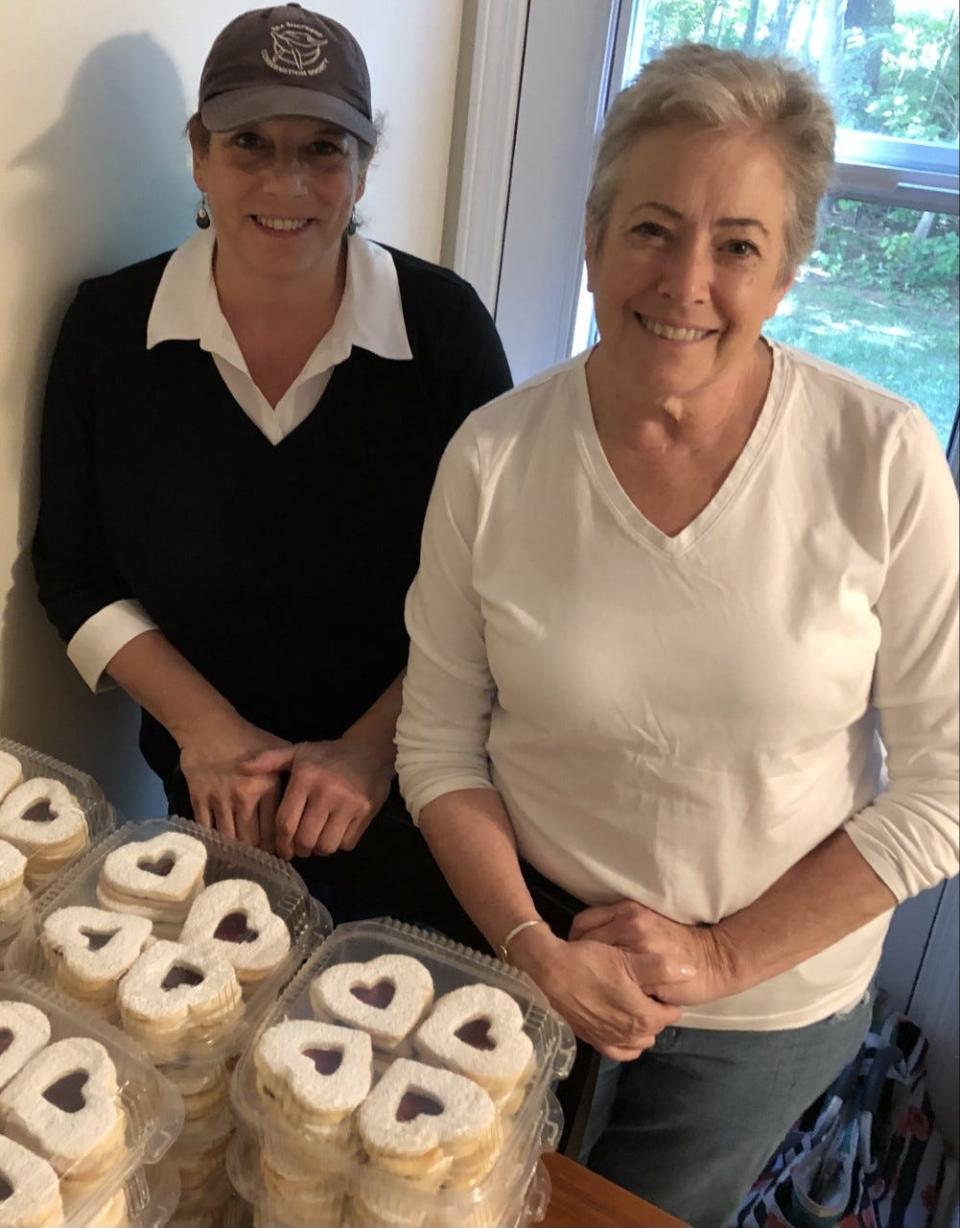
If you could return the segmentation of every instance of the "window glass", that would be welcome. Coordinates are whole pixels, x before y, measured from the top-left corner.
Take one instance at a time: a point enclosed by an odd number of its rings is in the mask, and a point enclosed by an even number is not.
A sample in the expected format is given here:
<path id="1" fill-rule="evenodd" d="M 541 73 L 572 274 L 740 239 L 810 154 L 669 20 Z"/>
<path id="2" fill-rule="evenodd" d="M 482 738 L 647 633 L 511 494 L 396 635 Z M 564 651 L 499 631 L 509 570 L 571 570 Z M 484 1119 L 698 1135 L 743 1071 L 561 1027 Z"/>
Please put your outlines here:
<path id="1" fill-rule="evenodd" d="M 819 244 L 774 318 L 766 326 L 767 334 L 845 367 L 918 403 L 932 420 L 946 448 L 957 407 L 960 382 L 957 363 L 960 250 L 956 217 L 833 198 L 826 203 L 821 220 Z"/>
<path id="2" fill-rule="evenodd" d="M 960 57 L 957 35 L 957 8 L 955 0 L 654 0 L 638 0 L 626 59 L 624 81 L 632 78 L 644 62 L 675 42 L 689 40 L 760 54 L 788 54 L 815 72 L 835 105 L 840 126 L 862 131 L 950 145 L 957 140 Z"/>
<path id="3" fill-rule="evenodd" d="M 956 0 L 636 0 L 624 60 L 623 83 L 632 79 L 644 62 L 680 40 L 700 41 L 757 54 L 787 54 L 816 74 L 833 101 L 842 131 L 838 143 L 845 151 L 856 148 L 856 139 L 897 138 L 889 147 L 902 164 L 923 165 L 949 156 L 954 186 L 960 100 L 960 48 Z M 958 284 L 960 249 L 957 216 L 831 196 L 822 207 L 818 245 L 767 330 L 768 334 L 814 353 L 917 402 L 931 418 L 946 448 L 958 407 Z M 571 352 L 576 352 L 597 340 L 591 301 L 583 278 Z"/>

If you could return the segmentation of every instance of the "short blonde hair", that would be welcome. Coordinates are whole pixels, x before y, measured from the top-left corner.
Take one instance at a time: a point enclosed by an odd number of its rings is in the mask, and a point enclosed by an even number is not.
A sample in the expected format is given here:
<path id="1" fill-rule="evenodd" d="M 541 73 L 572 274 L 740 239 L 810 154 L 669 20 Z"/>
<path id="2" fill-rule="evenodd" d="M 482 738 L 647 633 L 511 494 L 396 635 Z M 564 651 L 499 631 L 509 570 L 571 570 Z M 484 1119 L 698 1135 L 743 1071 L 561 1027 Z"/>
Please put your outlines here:
<path id="1" fill-rule="evenodd" d="M 832 108 L 812 76 L 784 59 L 754 57 L 701 44 L 683 43 L 669 49 L 642 69 L 634 81 L 616 97 L 607 115 L 600 142 L 586 208 L 588 235 L 593 250 L 602 244 L 612 204 L 620 185 L 623 161 L 642 132 L 676 123 L 690 123 L 723 131 L 756 130 L 773 138 L 781 148 L 791 203 L 785 226 L 784 280 L 814 247 L 818 208 L 830 180 L 834 158 L 835 120 Z"/>

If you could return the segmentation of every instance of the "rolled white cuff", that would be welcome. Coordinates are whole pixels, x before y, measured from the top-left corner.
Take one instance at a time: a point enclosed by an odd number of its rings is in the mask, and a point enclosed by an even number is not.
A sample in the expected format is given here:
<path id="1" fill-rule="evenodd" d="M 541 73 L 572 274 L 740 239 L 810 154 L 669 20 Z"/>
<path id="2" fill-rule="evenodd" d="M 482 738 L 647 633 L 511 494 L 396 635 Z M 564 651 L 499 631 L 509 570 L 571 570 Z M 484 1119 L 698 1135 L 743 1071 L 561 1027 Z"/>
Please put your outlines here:
<path id="1" fill-rule="evenodd" d="M 67 644 L 68 657 L 92 691 L 99 692 L 111 689 L 115 684 L 105 673 L 106 667 L 118 651 L 132 639 L 146 631 L 158 629 L 137 601 L 125 599 L 110 604 L 98 611 L 84 622 Z"/>

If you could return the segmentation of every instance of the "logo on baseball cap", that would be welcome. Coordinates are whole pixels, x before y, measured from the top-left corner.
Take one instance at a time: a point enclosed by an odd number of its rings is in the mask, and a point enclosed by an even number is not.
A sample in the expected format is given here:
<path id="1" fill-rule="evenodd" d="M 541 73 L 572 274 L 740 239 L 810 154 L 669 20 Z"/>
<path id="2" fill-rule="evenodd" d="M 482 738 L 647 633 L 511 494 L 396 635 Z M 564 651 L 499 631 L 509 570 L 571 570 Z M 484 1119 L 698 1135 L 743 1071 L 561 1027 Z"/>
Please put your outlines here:
<path id="1" fill-rule="evenodd" d="M 250 11 L 231 21 L 215 40 L 202 71 L 199 93 L 199 113 L 204 126 L 211 131 L 225 131 L 281 115 L 306 116 L 329 121 L 368 144 L 376 145 L 377 134 L 372 119 L 369 76 L 362 49 L 347 29 L 335 21 L 292 4 Z"/>

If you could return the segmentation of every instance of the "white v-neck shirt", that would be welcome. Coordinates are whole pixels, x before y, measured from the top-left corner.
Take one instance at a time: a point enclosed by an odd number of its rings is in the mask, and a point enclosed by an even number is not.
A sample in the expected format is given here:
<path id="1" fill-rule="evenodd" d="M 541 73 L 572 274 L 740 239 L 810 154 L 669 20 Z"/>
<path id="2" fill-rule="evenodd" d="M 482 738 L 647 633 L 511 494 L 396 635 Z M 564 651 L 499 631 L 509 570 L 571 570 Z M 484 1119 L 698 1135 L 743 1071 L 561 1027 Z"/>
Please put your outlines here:
<path id="1" fill-rule="evenodd" d="M 213 272 L 215 228 L 196 233 L 171 255 L 159 282 L 147 324 L 145 343 L 147 350 L 168 341 L 194 341 L 209 354 L 238 407 L 275 446 L 301 425 L 319 404 L 335 367 L 349 358 L 354 345 L 393 360 L 412 360 L 393 257 L 387 250 L 355 234 L 347 240 L 347 262 L 344 292 L 334 322 L 276 406 L 271 406 L 253 380 L 232 331 L 220 307 Z M 123 600 L 107 605 L 84 622 L 67 644 L 67 655 L 92 690 L 110 689 L 112 682 L 104 672 L 111 658 L 132 638 L 157 626 L 136 600 Z"/>
<path id="2" fill-rule="evenodd" d="M 411 653 L 398 736 L 400 784 L 412 813 L 456 788 L 494 787 L 501 793 L 526 860 L 588 904 L 633 898 L 683 923 L 715 922 L 752 902 L 798 860 L 841 826 L 899 900 L 957 872 L 957 504 L 954 486 L 933 429 L 917 408 L 811 356 L 775 345 L 772 382 L 756 428 L 718 494 L 684 531 L 669 538 L 647 521 L 621 488 L 595 432 L 582 354 L 473 413 L 451 443 L 440 468 L 425 526 L 421 567 L 406 604 Z M 860 997 L 876 969 L 889 913 L 797 967 L 745 993 L 683 1012 L 686 1026 L 757 1029 L 798 1027 L 849 1006 Z M 887 747 L 890 783 L 885 791 L 878 717 Z"/>

